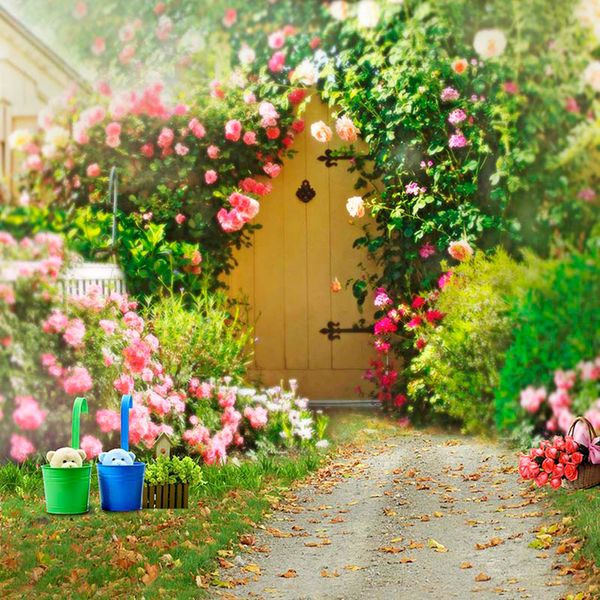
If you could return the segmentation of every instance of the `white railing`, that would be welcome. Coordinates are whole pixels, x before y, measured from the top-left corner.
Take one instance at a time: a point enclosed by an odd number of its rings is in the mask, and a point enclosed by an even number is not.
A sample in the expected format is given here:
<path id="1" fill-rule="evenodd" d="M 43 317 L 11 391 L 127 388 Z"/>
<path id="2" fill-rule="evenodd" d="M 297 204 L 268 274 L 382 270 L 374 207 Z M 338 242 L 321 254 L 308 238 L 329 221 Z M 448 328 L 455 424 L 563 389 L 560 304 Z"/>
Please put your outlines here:
<path id="1" fill-rule="evenodd" d="M 98 263 L 84 262 L 72 265 L 60 276 L 59 281 L 65 295 L 69 297 L 85 295 L 91 288 L 96 287 L 101 291 L 102 296 L 108 296 L 112 291 L 122 294 L 126 293 L 125 277 L 121 269 L 116 265 L 108 263 Z M 7 261 L 0 263 L 0 283 L 13 284 L 22 273 L 35 270 L 40 263 L 36 261 Z"/>

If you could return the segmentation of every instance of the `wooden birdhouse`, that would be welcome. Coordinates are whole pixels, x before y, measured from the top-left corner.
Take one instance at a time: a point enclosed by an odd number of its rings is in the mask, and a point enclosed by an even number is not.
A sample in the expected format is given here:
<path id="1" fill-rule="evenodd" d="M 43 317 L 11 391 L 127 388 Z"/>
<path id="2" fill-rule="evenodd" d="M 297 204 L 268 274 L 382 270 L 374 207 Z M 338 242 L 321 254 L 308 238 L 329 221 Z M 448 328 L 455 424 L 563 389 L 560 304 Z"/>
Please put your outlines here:
<path id="1" fill-rule="evenodd" d="M 161 456 L 169 458 L 170 456 L 170 451 L 172 444 L 170 437 L 166 433 L 162 432 L 157 439 L 155 443 L 155 453 L 157 458 L 161 457 Z"/>

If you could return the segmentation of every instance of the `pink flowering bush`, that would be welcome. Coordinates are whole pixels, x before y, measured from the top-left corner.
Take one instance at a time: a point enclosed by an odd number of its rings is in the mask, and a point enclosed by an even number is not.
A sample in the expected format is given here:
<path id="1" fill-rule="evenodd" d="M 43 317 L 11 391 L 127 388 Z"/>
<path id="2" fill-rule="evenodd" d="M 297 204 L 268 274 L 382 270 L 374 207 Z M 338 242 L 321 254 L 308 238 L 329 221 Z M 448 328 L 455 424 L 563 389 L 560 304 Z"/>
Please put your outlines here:
<path id="1" fill-rule="evenodd" d="M 27 143 L 16 137 L 13 146 L 22 162 L 21 179 L 22 196 L 31 207 L 40 206 L 53 210 L 66 209 L 66 229 L 75 240 L 88 231 L 77 223 L 78 214 L 108 227 L 102 202 L 107 193 L 109 172 L 114 165 L 119 175 L 120 247 L 121 262 L 127 266 L 135 291 L 154 291 L 157 285 L 169 286 L 175 277 L 189 289 L 199 288 L 192 277 L 182 278 L 175 272 L 180 271 L 194 275 L 204 274 L 213 286 L 219 273 L 231 269 L 231 249 L 246 242 L 263 200 L 271 190 L 271 180 L 279 175 L 282 158 L 292 155 L 290 148 L 299 128 L 295 115 L 296 109 L 284 97 L 262 102 L 257 90 L 249 97 L 247 93 L 253 87 L 247 73 L 240 73 L 237 81 L 214 84 L 201 90 L 185 104 L 167 101 L 164 83 L 152 83 L 137 89 L 119 92 L 106 89 L 92 95 L 68 93 L 43 112 L 38 131 L 26 133 Z M 106 250 L 106 237 L 88 240 L 92 251 Z M 202 266 L 190 260 L 194 252 L 204 257 Z M 174 262 L 165 261 L 164 255 L 173 256 Z M 147 277 L 155 269 L 159 277 Z M 158 253 L 152 248 L 163 244 Z"/>
<path id="2" fill-rule="evenodd" d="M 236 346 L 225 330 L 235 337 L 240 329 L 226 313 L 212 312 L 213 342 L 207 326 L 199 330 L 200 312 L 188 313 L 206 354 L 196 353 L 194 334 L 183 327 L 174 304 L 166 311 L 173 327 L 186 337 L 189 353 L 182 358 L 180 344 L 176 348 L 159 310 L 140 312 L 137 302 L 119 293 L 102 294 L 92 286 L 85 295 L 63 298 L 57 280 L 61 272 L 47 269 L 50 256 L 65 261 L 59 237 L 42 235 L 18 242 L 3 233 L 0 237 L 0 257 L 36 257 L 36 262 L 0 262 L 7 274 L 15 264 L 22 265 L 0 303 L 0 381 L 3 393 L 0 399 L 0 432 L 5 443 L 0 448 L 0 454 L 21 462 L 38 452 L 64 445 L 69 436 L 71 407 L 74 396 L 88 397 L 92 420 L 84 419 L 81 445 L 89 458 L 94 458 L 105 448 L 117 444 L 120 426 L 119 405 L 121 394 L 133 394 L 134 407 L 130 414 L 130 442 L 141 451 L 151 448 L 160 432 L 166 432 L 184 451 L 198 452 L 207 464 L 223 463 L 232 451 L 245 451 L 265 440 L 282 445 L 316 443 L 324 433 L 306 409 L 307 401 L 296 396 L 295 382 L 289 392 L 277 389 L 262 393 L 238 386 L 244 369 L 236 365 L 236 353 L 241 354 L 248 339 L 242 335 Z M 237 377 L 200 379 L 195 376 L 217 373 L 230 369 Z M 219 362 L 207 370 L 206 355 Z M 188 310 L 182 302 L 178 310 Z M 165 358 L 170 370 L 163 365 Z"/>
<path id="3" fill-rule="evenodd" d="M 567 433 L 574 419 L 578 416 L 585 416 L 596 429 L 600 429 L 600 356 L 594 359 L 581 361 L 574 368 L 567 371 L 561 369 L 554 371 L 554 389 L 548 390 L 543 387 L 535 387 L 531 385 L 522 390 L 520 394 L 520 404 L 526 415 L 525 422 L 533 426 L 533 431 L 538 434 L 549 433 Z"/>

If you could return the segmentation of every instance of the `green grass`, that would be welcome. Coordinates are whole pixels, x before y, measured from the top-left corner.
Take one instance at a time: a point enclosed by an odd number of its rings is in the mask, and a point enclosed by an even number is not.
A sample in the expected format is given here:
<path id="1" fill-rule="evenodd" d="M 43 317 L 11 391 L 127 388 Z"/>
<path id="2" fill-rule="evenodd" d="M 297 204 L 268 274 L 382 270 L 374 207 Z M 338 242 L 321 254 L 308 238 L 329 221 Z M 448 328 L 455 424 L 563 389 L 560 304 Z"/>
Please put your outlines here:
<path id="1" fill-rule="evenodd" d="M 196 576 L 205 577 L 215 569 L 217 555 L 232 547 L 240 534 L 250 531 L 294 481 L 305 477 L 325 460 L 325 454 L 312 451 L 291 454 L 260 456 L 255 460 L 244 460 L 237 466 L 231 462 L 221 467 L 203 467 L 204 484 L 190 490 L 190 508 L 186 510 L 145 510 L 133 513 L 106 513 L 100 510 L 96 474 L 92 473 L 91 510 L 87 515 L 58 517 L 45 514 L 41 471 L 31 463 L 20 467 L 10 464 L 0 466 L 0 598 L 114 598 L 146 598 L 175 597 L 179 599 L 211 597 L 210 591 L 196 586 Z M 393 423 L 372 412 L 354 411 L 334 414 L 327 435 L 337 443 L 362 443 L 398 431 Z M 159 575 L 152 582 L 145 576 L 157 566 Z"/>
<path id="2" fill-rule="evenodd" d="M 577 534 L 585 538 L 585 542 L 582 551 L 586 558 L 594 560 L 597 566 L 600 567 L 600 487 L 584 490 L 571 491 L 559 490 L 549 495 L 553 503 L 564 515 L 573 517 L 573 525 Z"/>
<path id="3" fill-rule="evenodd" d="M 204 592 L 196 586 L 195 577 L 211 570 L 218 552 L 228 547 L 237 536 L 246 531 L 268 511 L 276 497 L 295 480 L 304 477 L 320 465 L 324 457 L 314 452 L 261 459 L 203 469 L 206 485 L 194 488 L 190 495 L 190 510 L 147 510 L 134 513 L 105 513 L 100 510 L 97 487 L 91 492 L 91 510 L 87 515 L 58 517 L 46 514 L 38 475 L 27 466 L 19 476 L 14 466 L 4 466 L 0 472 L 0 598 L 47 597 L 57 594 L 61 597 L 84 598 L 95 594 L 100 597 L 157 597 L 198 598 Z M 142 580 L 148 568 L 159 564 L 159 577 L 147 584 Z M 25 490 L 18 477 L 30 483 L 35 478 L 36 484 Z"/>

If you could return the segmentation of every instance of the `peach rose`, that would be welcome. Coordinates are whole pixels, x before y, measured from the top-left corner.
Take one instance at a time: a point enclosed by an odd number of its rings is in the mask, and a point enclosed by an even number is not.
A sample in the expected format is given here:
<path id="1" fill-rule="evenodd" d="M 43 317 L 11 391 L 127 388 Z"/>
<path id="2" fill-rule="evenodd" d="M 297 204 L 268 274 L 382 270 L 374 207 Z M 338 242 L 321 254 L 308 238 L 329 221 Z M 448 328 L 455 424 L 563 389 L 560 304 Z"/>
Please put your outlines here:
<path id="1" fill-rule="evenodd" d="M 347 142 L 353 142 L 357 140 L 358 135 L 359 131 L 350 118 L 346 116 L 341 116 L 343 117 L 338 118 L 335 125 L 336 131 L 341 140 Z"/>
<path id="2" fill-rule="evenodd" d="M 451 257 L 461 262 L 469 259 L 473 254 L 473 250 L 469 243 L 465 240 L 460 240 L 449 243 L 448 252 Z"/>

